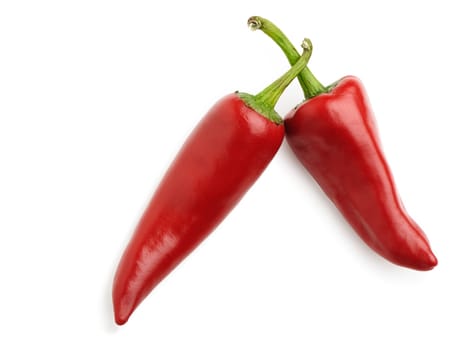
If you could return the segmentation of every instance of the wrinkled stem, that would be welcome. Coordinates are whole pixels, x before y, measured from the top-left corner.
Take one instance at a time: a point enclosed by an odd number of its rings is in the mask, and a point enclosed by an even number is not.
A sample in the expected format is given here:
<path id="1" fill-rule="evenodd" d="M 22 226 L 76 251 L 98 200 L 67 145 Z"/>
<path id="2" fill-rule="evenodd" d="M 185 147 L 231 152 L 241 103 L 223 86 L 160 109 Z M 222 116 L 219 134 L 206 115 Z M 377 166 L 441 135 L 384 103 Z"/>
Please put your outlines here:
<path id="1" fill-rule="evenodd" d="M 261 30 L 273 40 L 283 51 L 291 65 L 294 65 L 300 57 L 298 52 L 283 32 L 275 25 L 270 21 L 264 18 L 257 16 L 253 16 L 248 19 L 248 25 L 251 30 Z M 308 67 L 306 67 L 298 74 L 298 79 L 306 99 L 311 98 L 327 91 L 327 90 L 315 77 Z"/>

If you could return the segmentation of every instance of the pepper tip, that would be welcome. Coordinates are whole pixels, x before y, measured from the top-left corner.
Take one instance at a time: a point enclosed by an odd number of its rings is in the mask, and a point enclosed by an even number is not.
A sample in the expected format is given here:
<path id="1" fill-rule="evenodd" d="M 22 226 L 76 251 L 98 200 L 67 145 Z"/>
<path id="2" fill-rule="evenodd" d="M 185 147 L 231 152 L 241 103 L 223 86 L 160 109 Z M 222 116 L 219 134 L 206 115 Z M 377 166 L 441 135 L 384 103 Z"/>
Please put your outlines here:
<path id="1" fill-rule="evenodd" d="M 120 326 L 124 325 L 127 321 L 129 319 L 118 317 L 116 314 L 114 318 L 116 324 L 119 326 Z"/>
<path id="2" fill-rule="evenodd" d="M 126 312 L 122 312 L 120 309 L 114 308 L 114 320 L 117 325 L 121 326 L 125 324 L 128 320 L 131 314 L 131 311 L 127 312 L 125 309 Z"/>
<path id="3" fill-rule="evenodd" d="M 428 269 L 432 269 L 438 265 L 438 260 L 436 256 L 431 252 L 430 251 L 429 258 L 429 263 L 428 263 L 430 268 Z"/>
<path id="4" fill-rule="evenodd" d="M 415 266 L 412 268 L 423 271 L 429 271 L 431 270 L 438 265 L 438 260 L 431 250 L 422 255 L 419 261 L 417 261 Z"/>
<path id="5" fill-rule="evenodd" d="M 125 297 L 126 298 L 122 297 L 113 296 L 113 306 L 114 320 L 116 324 L 120 326 L 125 324 L 127 322 L 131 315 L 134 310 L 133 303 Z"/>

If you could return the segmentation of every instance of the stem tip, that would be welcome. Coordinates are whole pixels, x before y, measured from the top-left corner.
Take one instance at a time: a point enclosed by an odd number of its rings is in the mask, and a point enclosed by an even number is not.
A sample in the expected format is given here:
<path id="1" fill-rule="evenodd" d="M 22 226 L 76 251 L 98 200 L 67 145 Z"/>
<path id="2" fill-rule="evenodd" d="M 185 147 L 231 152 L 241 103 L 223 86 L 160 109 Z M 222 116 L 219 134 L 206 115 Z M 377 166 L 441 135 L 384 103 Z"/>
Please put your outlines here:
<path id="1" fill-rule="evenodd" d="M 304 49 L 311 51 L 313 50 L 313 45 L 310 39 L 306 38 L 304 38 L 304 40 L 302 42 L 301 47 Z"/>
<path id="2" fill-rule="evenodd" d="M 249 26 L 250 30 L 255 31 L 261 28 L 262 27 L 262 23 L 261 22 L 257 16 L 253 16 L 249 18 L 247 24 L 248 22 L 248 28 Z"/>

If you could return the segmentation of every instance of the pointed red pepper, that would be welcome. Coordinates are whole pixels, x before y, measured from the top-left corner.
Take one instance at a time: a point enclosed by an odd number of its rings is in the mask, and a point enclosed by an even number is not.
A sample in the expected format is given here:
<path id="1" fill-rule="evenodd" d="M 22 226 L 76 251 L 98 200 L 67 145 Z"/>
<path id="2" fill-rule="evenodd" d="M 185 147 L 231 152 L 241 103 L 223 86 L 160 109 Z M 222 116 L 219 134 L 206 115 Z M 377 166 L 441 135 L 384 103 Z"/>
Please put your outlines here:
<path id="1" fill-rule="evenodd" d="M 402 266 L 418 270 L 430 270 L 438 263 L 431 249 L 426 235 L 407 213 L 400 198 L 389 166 L 383 152 L 374 116 L 365 90 L 359 79 L 348 75 L 326 89 L 306 67 L 298 76 L 306 100 L 285 116 L 286 138 L 290 147 L 300 161 L 366 244 L 389 261 Z M 278 44 L 292 65 L 298 59 L 299 55 L 287 38 L 274 24 L 266 19 L 257 16 L 249 18 L 248 23 L 251 29 L 260 29 Z"/>
<path id="2" fill-rule="evenodd" d="M 125 323 L 134 310 L 158 283 L 168 274 L 203 240 L 212 232 L 233 208 L 261 174 L 275 155 L 281 144 L 284 137 L 283 121 L 274 108 L 283 91 L 306 65 L 311 53 L 311 43 L 306 39 L 303 44 L 304 52 L 291 69 L 279 79 L 255 96 L 237 92 L 226 96 L 216 103 L 203 118 L 188 138 L 163 178 L 142 217 L 121 259 L 114 278 L 113 289 L 113 303 L 116 323 L 120 325 Z"/>

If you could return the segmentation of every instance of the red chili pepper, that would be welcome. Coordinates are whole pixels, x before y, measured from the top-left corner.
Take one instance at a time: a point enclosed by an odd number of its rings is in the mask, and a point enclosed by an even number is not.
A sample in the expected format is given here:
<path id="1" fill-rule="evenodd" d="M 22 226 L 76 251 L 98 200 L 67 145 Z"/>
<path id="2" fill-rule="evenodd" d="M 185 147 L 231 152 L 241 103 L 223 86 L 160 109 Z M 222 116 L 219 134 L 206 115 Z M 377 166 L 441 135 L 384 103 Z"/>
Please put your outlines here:
<path id="1" fill-rule="evenodd" d="M 125 323 L 134 310 L 156 285 L 180 263 L 227 215 L 262 173 L 277 152 L 284 137 L 283 121 L 274 108 L 283 91 L 308 62 L 311 51 L 311 43 L 306 39 L 303 44 L 304 53 L 291 69 L 279 79 L 255 96 L 237 92 L 226 96 L 216 103 L 195 128 L 179 152 L 159 185 L 137 227 L 121 259 L 114 279 L 113 290 L 113 303 L 116 323 L 120 325 Z"/>
<path id="2" fill-rule="evenodd" d="M 348 75 L 334 84 L 326 88 L 315 78 L 309 69 L 306 68 L 297 76 L 307 99 L 285 117 L 285 130 L 288 143 L 298 159 L 310 173 L 357 233 L 372 249 L 393 263 L 418 270 L 430 270 L 437 264 L 437 259 L 432 252 L 426 235 L 407 213 L 399 196 L 392 174 L 382 150 L 373 112 L 370 106 L 366 92 L 359 79 Z M 260 17 L 251 17 L 248 22 L 251 29 L 260 29 L 276 42 L 284 52 L 292 65 L 297 60 L 299 55 L 287 38 L 272 22 Z"/>

